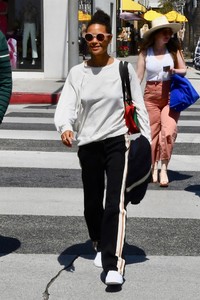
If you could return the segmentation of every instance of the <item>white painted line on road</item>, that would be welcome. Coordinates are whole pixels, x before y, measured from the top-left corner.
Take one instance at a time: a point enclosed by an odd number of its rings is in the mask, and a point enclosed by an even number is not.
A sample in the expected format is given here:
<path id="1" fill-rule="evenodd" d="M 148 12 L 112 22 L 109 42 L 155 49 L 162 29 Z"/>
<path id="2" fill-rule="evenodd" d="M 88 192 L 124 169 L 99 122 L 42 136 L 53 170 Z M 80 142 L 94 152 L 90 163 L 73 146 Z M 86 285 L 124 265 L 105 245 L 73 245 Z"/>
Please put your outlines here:
<path id="1" fill-rule="evenodd" d="M 33 109 L 31 108 L 29 107 L 32 106 L 30 107 L 35 107 L 34 109 L 42 110 L 41 109 L 41 108 L 48 109 L 55 109 L 55 105 L 47 104 L 10 104 L 8 107 L 8 111 L 10 110 L 15 111 L 19 110 L 21 111 L 28 109 Z"/>
<path id="2" fill-rule="evenodd" d="M 159 218 L 174 218 L 172 219 L 181 218 L 200 219 L 200 208 L 199 195 L 195 194 L 195 192 L 191 192 L 183 190 L 179 191 L 174 190 L 174 191 L 161 188 L 160 190 L 148 190 L 144 198 L 139 205 L 129 205 L 127 209 L 127 217 L 136 217 Z"/>
<path id="3" fill-rule="evenodd" d="M 185 127 L 183 126 L 193 127 L 200 126 L 200 121 L 194 120 L 195 121 L 191 120 L 179 120 L 178 123 L 179 128 L 181 126 Z M 192 129 L 191 127 L 191 131 L 192 133 Z"/>
<path id="4" fill-rule="evenodd" d="M 62 152 L 56 152 L 22 151 L 12 151 L 2 150 L 0 153 L 0 167 L 29 168 L 45 168 L 68 169 L 80 169 L 79 161 L 76 153 Z M 187 155 L 173 155 L 169 164 L 169 170 L 182 171 L 193 171 L 200 172 L 200 155 L 195 155 L 191 156 Z"/>
<path id="5" fill-rule="evenodd" d="M 8 115 L 10 113 L 21 113 L 19 114 L 23 113 L 24 114 L 24 118 L 28 118 L 26 116 L 26 113 L 33 113 L 48 114 L 46 113 L 54 114 L 55 112 L 55 107 L 49 108 L 51 107 L 46 108 L 46 107 L 40 109 L 34 108 L 22 108 L 18 107 L 20 108 L 16 108 L 14 109 L 10 108 L 7 110 L 5 115 Z M 31 104 L 30 106 L 32 106 Z"/>
<path id="6" fill-rule="evenodd" d="M 19 215 L 44 215 L 67 216 L 83 216 L 83 190 L 76 188 L 72 189 L 68 188 L 34 188 L 0 187 L 0 214 Z"/>
<path id="7" fill-rule="evenodd" d="M 40 215 L 63 216 L 83 216 L 83 190 L 76 188 L 44 188 L 0 187 L 0 214 L 17 215 Z M 133 205 L 129 204 L 127 208 L 127 213 L 128 217 L 159 218 L 183 218 L 200 219 L 199 198 L 200 197 L 193 192 L 184 191 L 173 191 L 166 189 L 162 189 L 158 190 L 148 190 L 145 197 L 139 205 Z"/>
<path id="8" fill-rule="evenodd" d="M 51 278 L 55 276 L 64 266 L 58 262 L 58 258 L 59 254 L 32 254 L 32 250 L 30 247 L 30 253 L 26 254 L 16 253 L 18 254 L 10 253 L 7 255 L 1 255 L 1 270 L 0 274 L 1 290 L 1 300 L 9 300 L 13 299 L 18 300 L 22 300 L 27 299 L 31 300 L 40 299 L 44 299 L 43 294 L 47 285 Z M 14 248 L 16 244 L 17 247 L 17 237 L 7 236 L 2 236 L 2 238 L 8 238 L 9 245 Z M 76 255 L 69 255 L 65 257 L 65 263 L 69 265 L 75 256 Z M 26 239 L 22 241 L 18 239 L 19 247 L 21 243 L 26 244 Z M 52 296 L 52 288 L 50 291 L 51 298 L 54 299 L 59 298 Z M 12 282 L 12 289 L 8 288 L 10 282 Z M 44 240 L 39 243 L 46 243 L 44 236 Z M 90 264 L 90 259 L 86 264 Z M 101 280 L 96 276 L 99 282 Z M 65 297 L 59 299 L 66 299 L 66 295 Z M 74 281 L 78 279 L 73 278 Z M 85 299 L 88 298 L 84 295 Z M 60 277 L 59 279 L 56 281 L 60 281 Z M 72 299 L 71 297 L 68 299 Z"/>
<path id="9" fill-rule="evenodd" d="M 29 104 L 31 105 L 9 105 L 8 110 L 7 108 L 6 114 L 11 113 L 17 112 L 24 113 L 24 115 L 27 113 L 54 113 L 56 108 L 56 106 L 48 106 L 43 104 L 39 105 Z M 193 111 L 185 110 L 181 112 L 181 115 L 185 115 L 198 116 L 200 115 L 200 112 L 196 111 Z M 190 107 L 192 108 L 199 109 L 200 105 L 200 103 L 198 104 L 194 104 Z M 29 108 L 30 106 L 35 108 Z M 43 107 L 41 108 L 37 108 L 38 107 Z"/>
<path id="10" fill-rule="evenodd" d="M 50 131 L 30 130 L 2 130 L 4 129 L 0 130 L 0 139 L 15 139 L 20 140 L 24 139 L 31 140 L 54 140 L 62 140 L 60 139 L 60 135 L 55 128 L 55 133 L 54 131 Z"/>
<path id="11" fill-rule="evenodd" d="M 27 108 L 27 104 L 10 104 L 8 107 L 8 108 L 6 112 L 7 113 L 13 111 L 11 112 L 16 111 L 22 111 L 26 106 Z"/>
<path id="12" fill-rule="evenodd" d="M 60 135 L 55 129 L 55 132 L 53 131 L 25 130 L 5 130 L 1 129 L 0 132 L 0 139 L 21 139 L 40 140 L 59 140 L 60 142 Z M 178 133 L 176 143 L 200 143 L 200 134 L 196 133 L 195 134 L 189 133 Z"/>
<path id="13" fill-rule="evenodd" d="M 80 169 L 79 161 L 76 153 L 62 152 L 46 152 L 26 151 L 0 151 L 0 167 L 29 168 L 45 168 L 68 169 Z"/>
<path id="14" fill-rule="evenodd" d="M 172 155 L 171 159 L 169 163 L 169 170 L 180 171 L 192 171 L 199 172 L 200 170 L 200 155 L 191 155 L 193 156 L 185 155 Z"/>
<path id="15" fill-rule="evenodd" d="M 31 117 L 27 118 L 21 117 L 5 117 L 3 122 L 6 123 L 10 123 L 27 124 L 54 124 L 54 119 L 52 118 L 37 118 Z M 178 126 L 189 126 L 191 127 L 200 126 L 200 121 L 194 120 L 179 120 L 178 122 Z"/>
<path id="16" fill-rule="evenodd" d="M 66 243 L 66 247 L 72 247 L 71 253 L 76 253 L 79 248 L 80 255 L 75 261 L 73 265 L 74 268 L 69 271 L 64 270 L 48 289 L 50 299 L 68 299 L 77 300 L 84 299 L 89 300 L 94 299 L 98 300 L 103 299 L 113 299 L 118 300 L 125 299 L 129 300 L 135 299 L 139 300 L 143 299 L 153 300 L 160 299 L 199 300 L 200 290 L 199 279 L 200 273 L 199 269 L 200 261 L 200 257 L 196 256 L 155 256 L 145 255 L 145 249 L 140 245 L 143 255 L 139 256 L 129 255 L 124 255 L 127 262 L 126 267 L 125 278 L 126 282 L 120 292 L 110 293 L 106 293 L 104 284 L 100 278 L 101 269 L 95 268 L 93 262 L 94 254 L 86 255 L 81 253 L 81 244 L 86 242 L 82 240 L 77 244 L 73 244 Z M 0 275 L 1 287 L 1 299 L 6 300 L 22 300 L 27 299 L 32 300 L 44 298 L 45 289 L 50 280 L 56 276 L 63 268 L 71 263 L 76 256 L 67 254 L 62 257 L 61 253 L 53 254 L 32 254 L 30 247 L 30 254 L 12 253 L 1 257 L 1 271 Z M 43 240 L 38 240 L 38 247 L 47 241 Z M 130 247 L 137 248 L 138 245 L 131 245 L 127 237 L 127 242 Z M 8 288 L 11 281 L 13 288 Z M 89 288 L 92 282 L 93 288 Z M 23 239 L 22 244 L 27 242 Z M 67 250 L 63 247 L 62 251 Z M 73 246 L 75 250 L 72 252 Z"/>
<path id="17" fill-rule="evenodd" d="M 196 116 L 200 116 L 200 112 L 198 111 L 185 111 L 181 112 L 181 115 L 186 116 L 191 116 L 189 117 Z"/>
<path id="18" fill-rule="evenodd" d="M 192 143 L 196 144 L 200 143 L 200 134 L 198 133 L 194 134 L 190 133 L 178 133 L 176 141 L 176 143 L 189 143 L 194 144 Z"/>
<path id="19" fill-rule="evenodd" d="M 26 124 L 54 124 L 54 122 L 53 118 L 31 118 L 15 117 L 5 117 L 4 119 L 4 123 L 9 123 Z"/>

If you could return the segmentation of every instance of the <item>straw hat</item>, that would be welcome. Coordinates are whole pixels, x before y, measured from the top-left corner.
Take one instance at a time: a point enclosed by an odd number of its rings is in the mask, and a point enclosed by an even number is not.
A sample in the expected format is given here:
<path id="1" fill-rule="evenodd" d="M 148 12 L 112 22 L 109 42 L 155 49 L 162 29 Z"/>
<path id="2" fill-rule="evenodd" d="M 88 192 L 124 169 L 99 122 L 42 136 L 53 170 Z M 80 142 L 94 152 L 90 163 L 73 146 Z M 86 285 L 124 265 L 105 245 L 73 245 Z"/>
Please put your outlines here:
<path id="1" fill-rule="evenodd" d="M 151 35 L 151 34 L 159 29 L 167 28 L 171 28 L 173 32 L 174 33 L 178 32 L 181 28 L 181 24 L 179 23 L 169 23 L 169 22 L 166 17 L 166 16 L 162 15 L 164 16 L 157 17 L 156 19 L 152 20 L 152 25 L 151 29 L 150 29 L 144 33 L 143 38 L 145 39 Z"/>

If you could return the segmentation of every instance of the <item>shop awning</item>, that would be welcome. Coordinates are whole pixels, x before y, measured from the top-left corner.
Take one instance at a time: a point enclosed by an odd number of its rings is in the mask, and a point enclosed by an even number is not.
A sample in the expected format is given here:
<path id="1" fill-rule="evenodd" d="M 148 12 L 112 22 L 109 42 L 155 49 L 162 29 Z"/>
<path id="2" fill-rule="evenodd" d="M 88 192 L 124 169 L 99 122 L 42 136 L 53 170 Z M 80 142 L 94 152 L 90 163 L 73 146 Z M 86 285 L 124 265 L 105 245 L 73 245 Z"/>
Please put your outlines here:
<path id="1" fill-rule="evenodd" d="M 84 12 L 79 10 L 78 13 L 78 19 L 80 22 L 84 22 L 92 20 L 91 19 L 91 15 L 90 14 L 84 13 Z"/>
<path id="2" fill-rule="evenodd" d="M 176 22 L 188 22 L 188 19 L 183 15 L 178 13 L 176 20 Z"/>
<path id="3" fill-rule="evenodd" d="M 176 11 L 171 11 L 165 14 L 165 15 L 167 18 L 169 22 L 188 22 L 187 18 L 183 15 L 179 13 Z"/>
<path id="4" fill-rule="evenodd" d="M 157 12 L 158 11 L 155 11 L 151 9 L 152 10 L 147 11 L 144 15 L 144 19 L 148 21 L 152 21 L 158 17 L 162 16 L 162 14 Z"/>
<path id="5" fill-rule="evenodd" d="M 177 13 L 176 11 L 171 11 L 165 14 L 165 15 L 167 18 L 169 22 L 175 22 L 176 21 Z"/>
<path id="6" fill-rule="evenodd" d="M 146 10 L 146 8 L 142 5 L 134 1 L 130 0 L 120 0 L 122 1 L 121 4 L 122 7 L 120 8 L 124 11 L 134 11 L 145 12 Z"/>

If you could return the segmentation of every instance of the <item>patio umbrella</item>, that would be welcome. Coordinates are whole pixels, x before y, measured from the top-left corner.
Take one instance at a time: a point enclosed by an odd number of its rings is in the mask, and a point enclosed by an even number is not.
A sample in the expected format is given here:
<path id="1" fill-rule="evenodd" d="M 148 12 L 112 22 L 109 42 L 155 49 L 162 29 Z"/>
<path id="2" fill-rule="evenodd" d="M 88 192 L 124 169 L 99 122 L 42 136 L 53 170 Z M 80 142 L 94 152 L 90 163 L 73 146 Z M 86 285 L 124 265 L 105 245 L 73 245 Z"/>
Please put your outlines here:
<path id="1" fill-rule="evenodd" d="M 181 14 L 176 11 L 173 10 L 165 14 L 165 15 L 167 18 L 169 22 L 186 22 L 188 21 L 186 17 L 185 16 Z"/>
<path id="2" fill-rule="evenodd" d="M 120 0 L 122 1 L 121 4 L 121 9 L 124 11 L 136 11 L 145 12 L 146 10 L 146 8 L 142 5 L 138 3 L 131 0 Z"/>
<path id="3" fill-rule="evenodd" d="M 132 21 L 137 20 L 135 21 L 139 20 L 143 20 L 144 19 L 140 16 L 136 14 L 129 12 L 125 12 L 127 11 L 120 13 L 120 19 L 127 21 Z"/>
<path id="4" fill-rule="evenodd" d="M 183 15 L 178 13 L 177 15 L 176 22 L 188 22 L 188 19 Z"/>
<path id="5" fill-rule="evenodd" d="M 179 14 L 175 11 L 169 11 L 169 12 L 164 15 L 167 17 L 167 18 L 169 22 L 176 22 L 177 14 Z"/>
<path id="6" fill-rule="evenodd" d="M 157 18 L 158 17 L 162 16 L 162 14 L 157 12 L 158 11 L 155 11 L 151 9 L 152 10 L 147 11 L 144 15 L 145 16 L 143 16 L 145 20 L 150 21 L 151 21 Z"/>

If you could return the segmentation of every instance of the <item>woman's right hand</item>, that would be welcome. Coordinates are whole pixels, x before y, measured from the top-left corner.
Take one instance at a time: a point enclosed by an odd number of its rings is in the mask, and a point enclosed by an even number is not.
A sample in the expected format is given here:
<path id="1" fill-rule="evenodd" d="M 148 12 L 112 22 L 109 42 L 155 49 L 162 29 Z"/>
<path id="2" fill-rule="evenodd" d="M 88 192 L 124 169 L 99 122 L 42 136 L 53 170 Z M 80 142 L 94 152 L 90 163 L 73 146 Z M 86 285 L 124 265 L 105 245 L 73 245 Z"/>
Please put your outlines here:
<path id="1" fill-rule="evenodd" d="M 67 146 L 68 147 L 72 147 L 72 142 L 74 138 L 74 133 L 72 131 L 68 130 L 66 130 L 66 131 L 62 133 L 61 137 L 63 144 Z"/>

